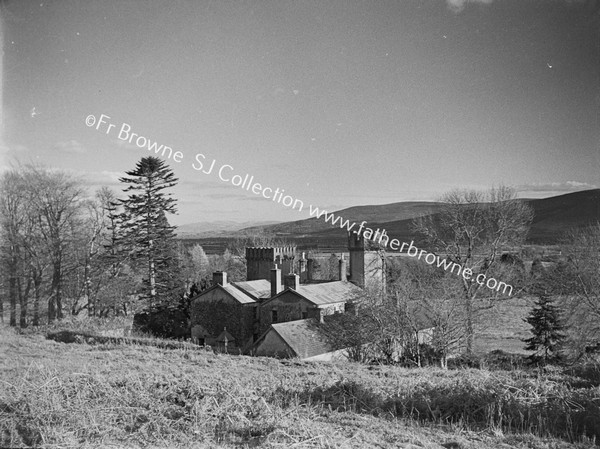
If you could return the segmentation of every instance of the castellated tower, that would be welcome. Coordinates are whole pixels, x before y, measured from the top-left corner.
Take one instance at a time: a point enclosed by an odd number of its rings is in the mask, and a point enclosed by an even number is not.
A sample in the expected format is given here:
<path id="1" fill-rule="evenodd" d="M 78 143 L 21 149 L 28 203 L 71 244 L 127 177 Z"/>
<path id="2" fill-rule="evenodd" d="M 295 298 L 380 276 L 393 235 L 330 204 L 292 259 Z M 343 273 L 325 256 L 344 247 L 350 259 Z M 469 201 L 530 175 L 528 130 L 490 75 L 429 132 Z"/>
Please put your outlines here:
<path id="1" fill-rule="evenodd" d="M 359 287 L 371 289 L 375 291 L 385 292 L 386 288 L 385 261 L 385 256 L 380 250 L 371 250 L 371 241 L 365 242 L 363 236 L 351 231 L 348 235 L 348 246 L 350 261 L 350 276 L 349 280 Z"/>
<path id="2" fill-rule="evenodd" d="M 271 280 L 271 270 L 276 266 L 281 269 L 281 273 L 286 274 L 295 272 L 294 262 L 296 257 L 296 246 L 287 246 L 283 247 L 250 247 L 246 248 L 247 275 L 247 281 L 262 279 Z"/>

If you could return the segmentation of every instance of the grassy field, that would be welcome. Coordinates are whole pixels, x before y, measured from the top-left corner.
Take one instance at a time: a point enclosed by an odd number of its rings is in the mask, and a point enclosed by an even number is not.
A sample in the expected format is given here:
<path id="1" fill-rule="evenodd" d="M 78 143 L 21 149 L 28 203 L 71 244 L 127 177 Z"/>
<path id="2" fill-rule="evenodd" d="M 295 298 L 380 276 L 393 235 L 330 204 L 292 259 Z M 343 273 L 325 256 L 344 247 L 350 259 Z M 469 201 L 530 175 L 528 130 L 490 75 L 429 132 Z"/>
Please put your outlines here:
<path id="1" fill-rule="evenodd" d="M 593 436 L 600 434 L 600 374 L 597 367 L 568 374 L 556 370 L 545 373 L 517 371 L 493 371 L 467 369 L 444 371 L 436 368 L 408 369 L 389 366 L 367 366 L 349 363 L 316 363 L 214 354 L 184 343 L 177 349 L 160 348 L 161 340 L 148 340 L 148 345 L 105 343 L 61 343 L 49 340 L 40 332 L 17 333 L 12 329 L 0 327 L 0 447 L 7 447 L 267 447 L 358 448 L 549 448 L 592 447 Z M 94 326 L 81 322 L 79 328 L 91 330 Z"/>
<path id="2" fill-rule="evenodd" d="M 494 307 L 485 310 L 478 314 L 475 326 L 476 337 L 474 347 L 475 353 L 484 354 L 496 350 L 517 354 L 527 354 L 522 339 L 531 337 L 530 326 L 524 320 L 529 314 L 534 304 L 534 299 L 527 297 L 514 297 L 495 301 Z"/>

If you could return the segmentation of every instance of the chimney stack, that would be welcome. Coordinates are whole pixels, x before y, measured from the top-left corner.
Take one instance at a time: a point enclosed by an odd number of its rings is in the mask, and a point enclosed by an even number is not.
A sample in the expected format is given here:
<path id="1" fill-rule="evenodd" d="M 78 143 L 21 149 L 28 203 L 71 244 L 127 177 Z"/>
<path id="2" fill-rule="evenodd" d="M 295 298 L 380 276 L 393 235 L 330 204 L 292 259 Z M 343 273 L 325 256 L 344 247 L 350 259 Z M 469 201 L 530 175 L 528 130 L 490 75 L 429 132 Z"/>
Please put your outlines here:
<path id="1" fill-rule="evenodd" d="M 213 283 L 214 285 L 218 284 L 222 286 L 226 286 L 228 285 L 227 278 L 227 272 L 218 271 L 213 273 Z"/>
<path id="2" fill-rule="evenodd" d="M 300 279 L 299 275 L 292 273 L 289 274 L 284 277 L 284 284 L 285 288 L 290 288 L 296 290 L 298 290 L 298 288 L 300 284 Z"/>
<path id="3" fill-rule="evenodd" d="M 314 270 L 314 260 L 315 259 L 311 258 L 307 260 L 307 281 L 309 282 L 313 280 Z"/>
<path id="4" fill-rule="evenodd" d="M 339 280 L 342 281 L 346 281 L 347 279 L 347 275 L 346 262 L 344 258 L 344 257 L 343 253 L 339 261 Z"/>
<path id="5" fill-rule="evenodd" d="M 281 271 L 275 264 L 275 268 L 271 269 L 271 297 L 275 296 L 283 290 L 282 284 Z"/>
<path id="6" fill-rule="evenodd" d="M 298 266 L 298 270 L 300 277 L 301 282 L 304 283 L 308 280 L 307 264 L 307 260 L 303 251 L 301 257 L 299 260 Z"/>

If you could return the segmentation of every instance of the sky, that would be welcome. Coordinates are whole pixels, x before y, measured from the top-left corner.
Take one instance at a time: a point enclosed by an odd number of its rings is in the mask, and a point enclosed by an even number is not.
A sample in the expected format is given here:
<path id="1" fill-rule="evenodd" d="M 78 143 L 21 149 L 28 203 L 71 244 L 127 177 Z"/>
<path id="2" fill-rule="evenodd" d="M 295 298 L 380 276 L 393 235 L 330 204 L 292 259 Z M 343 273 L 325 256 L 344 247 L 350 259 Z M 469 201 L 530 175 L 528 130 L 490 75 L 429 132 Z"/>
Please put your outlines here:
<path id="1" fill-rule="evenodd" d="M 443 193 L 456 188 L 485 189 L 502 184 L 516 187 L 521 197 L 538 198 L 600 187 L 600 2 L 593 0 L 474 0 L 316 1 L 66 0 L 6 1 L 1 4 L 2 74 L 0 148 L 0 169 L 31 162 L 74 173 L 92 192 L 105 184 L 121 196 L 123 185 L 117 180 L 143 157 L 156 154 L 152 142 L 180 181 L 173 191 L 180 213 L 169 220 L 176 225 L 205 221 L 281 221 L 308 218 L 309 205 L 332 210 L 358 205 L 439 199 Z M 233 185 L 235 175 L 251 178 L 256 192 Z M 282 189 L 296 207 L 285 207 Z"/>

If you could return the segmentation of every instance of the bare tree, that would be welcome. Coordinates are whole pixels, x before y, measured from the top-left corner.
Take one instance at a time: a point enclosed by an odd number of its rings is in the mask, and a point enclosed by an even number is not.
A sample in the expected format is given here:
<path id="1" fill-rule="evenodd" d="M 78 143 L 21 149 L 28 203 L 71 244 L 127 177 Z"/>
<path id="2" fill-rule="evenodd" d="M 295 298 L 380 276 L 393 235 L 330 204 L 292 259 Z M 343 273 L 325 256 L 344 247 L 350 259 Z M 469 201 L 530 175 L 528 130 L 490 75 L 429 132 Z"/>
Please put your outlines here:
<path id="1" fill-rule="evenodd" d="M 0 181 L 0 212 L 3 252 L 2 262 L 5 267 L 8 282 L 9 312 L 10 316 L 9 321 L 10 326 L 16 326 L 17 303 L 20 296 L 20 276 L 23 264 L 22 257 L 24 253 L 22 245 L 24 240 L 23 229 L 30 215 L 27 197 L 22 176 L 15 169 L 4 173 Z"/>
<path id="2" fill-rule="evenodd" d="M 557 264 L 543 273 L 543 280 L 552 293 L 560 296 L 563 307 L 571 312 L 566 316 L 570 339 L 570 347 L 579 353 L 585 352 L 586 348 L 600 346 L 600 223 L 583 228 L 570 230 L 561 246 L 562 258 Z"/>
<path id="3" fill-rule="evenodd" d="M 441 269 L 434 269 L 413 261 L 407 261 L 394 275 L 395 282 L 390 286 L 397 301 L 397 308 L 404 314 L 403 327 L 414 337 L 412 341 L 418 340 L 419 335 L 429 337 L 421 340 L 432 348 L 442 368 L 447 368 L 447 359 L 451 352 L 457 349 L 459 341 L 463 334 L 464 307 L 460 286 L 452 279 L 450 274 Z M 420 367 L 422 359 L 421 345 L 415 344 L 412 349 L 415 355 L 416 362 Z"/>
<path id="4" fill-rule="evenodd" d="M 462 276 L 455 277 L 461 283 L 464 302 L 465 336 L 465 347 L 467 354 L 472 352 L 474 336 L 474 301 L 482 293 L 489 296 L 491 291 L 485 287 L 485 283 L 476 280 L 486 279 L 493 273 L 498 264 L 503 251 L 510 250 L 522 244 L 526 236 L 533 217 L 533 210 L 523 202 L 517 199 L 515 189 L 502 186 L 485 192 L 470 190 L 454 190 L 444 195 L 440 201 L 444 205 L 439 213 L 429 216 L 419 218 L 414 221 L 415 231 L 422 235 L 431 251 L 473 273 L 469 278 Z"/>
<path id="5" fill-rule="evenodd" d="M 78 217 L 81 212 L 81 204 L 84 191 L 79 181 L 69 174 L 59 171 L 53 171 L 43 168 L 29 166 L 24 173 L 28 188 L 31 193 L 30 197 L 36 213 L 39 218 L 39 229 L 47 246 L 50 257 L 52 273 L 48 303 L 48 322 L 63 318 L 62 304 L 63 284 L 63 275 L 66 254 L 73 237 L 73 223 Z"/>
<path id="6" fill-rule="evenodd" d="M 327 315 L 319 326 L 322 335 L 334 350 L 344 350 L 351 361 L 366 363 L 377 357 L 375 345 L 380 337 L 377 331 L 378 325 L 378 318 L 367 293 L 363 293 L 350 298 L 346 306 L 346 312 Z"/>

